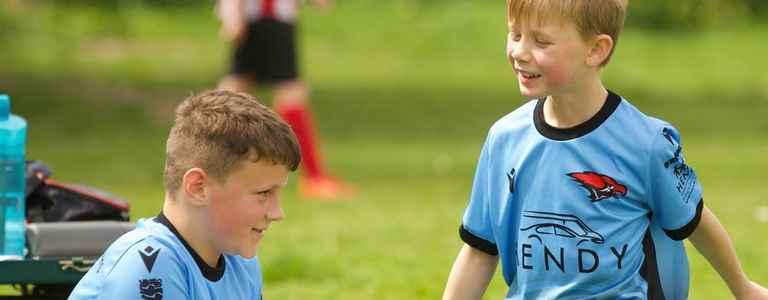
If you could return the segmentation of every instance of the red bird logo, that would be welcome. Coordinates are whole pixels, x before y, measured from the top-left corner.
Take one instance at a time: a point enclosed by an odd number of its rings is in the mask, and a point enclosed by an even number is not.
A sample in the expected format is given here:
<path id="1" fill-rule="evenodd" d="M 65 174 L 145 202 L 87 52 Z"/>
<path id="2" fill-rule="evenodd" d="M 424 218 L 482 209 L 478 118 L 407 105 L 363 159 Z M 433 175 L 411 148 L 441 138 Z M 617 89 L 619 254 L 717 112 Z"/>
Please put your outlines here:
<path id="1" fill-rule="evenodd" d="M 613 197 L 617 198 L 625 196 L 628 192 L 627 187 L 619 183 L 611 177 L 591 171 L 586 171 L 584 172 L 577 172 L 569 173 L 568 176 L 572 177 L 575 181 L 579 182 L 581 186 L 588 190 L 590 194 L 589 197 L 593 203 L 605 199 Z"/>

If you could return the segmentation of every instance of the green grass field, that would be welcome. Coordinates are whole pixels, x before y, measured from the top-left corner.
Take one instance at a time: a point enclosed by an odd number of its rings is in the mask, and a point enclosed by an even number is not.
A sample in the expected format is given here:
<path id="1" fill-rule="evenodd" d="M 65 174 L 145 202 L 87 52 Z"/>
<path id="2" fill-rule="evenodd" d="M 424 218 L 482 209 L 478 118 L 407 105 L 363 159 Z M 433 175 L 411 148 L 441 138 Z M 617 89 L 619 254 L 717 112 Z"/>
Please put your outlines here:
<path id="1" fill-rule="evenodd" d="M 503 4 L 453 1 L 443 5 L 427 1 L 420 4 L 402 0 L 382 4 L 377 1 L 341 2 L 331 13 L 305 9 L 301 26 L 303 72 L 312 88 L 312 101 L 328 165 L 341 176 L 359 185 L 361 192 L 357 200 L 340 203 L 317 203 L 297 199 L 292 182 L 283 199 L 288 218 L 272 227 L 259 254 L 265 271 L 266 299 L 439 299 L 454 258 L 461 244 L 457 232 L 470 189 L 475 162 L 489 125 L 524 102 L 504 56 L 505 24 Z M 0 55 L 0 91 L 12 95 L 13 111 L 29 121 L 28 157 L 47 161 L 59 180 L 91 184 L 130 199 L 133 219 L 156 215 L 162 204 L 162 173 L 164 145 L 174 105 L 192 92 L 212 88 L 226 69 L 228 49 L 217 37 L 218 26 L 210 7 L 154 8 L 125 4 L 118 10 L 82 7 L 58 7 L 38 3 L 15 6 L 0 4 L 0 40 L 4 41 Z M 755 280 L 768 286 L 768 220 L 760 220 L 755 211 L 768 205 L 768 155 L 768 60 L 763 55 L 768 26 L 720 29 L 716 32 L 685 32 L 671 33 L 640 31 L 629 25 L 604 76 L 606 84 L 646 112 L 670 121 L 681 130 L 688 160 L 697 171 L 709 205 L 729 231 L 747 272 Z M 730 299 L 727 288 L 703 258 L 691 247 L 691 299 Z M 502 278 L 496 275 L 485 299 L 501 299 L 506 291 Z M 269 103 L 268 93 L 259 92 L 260 98 Z"/>

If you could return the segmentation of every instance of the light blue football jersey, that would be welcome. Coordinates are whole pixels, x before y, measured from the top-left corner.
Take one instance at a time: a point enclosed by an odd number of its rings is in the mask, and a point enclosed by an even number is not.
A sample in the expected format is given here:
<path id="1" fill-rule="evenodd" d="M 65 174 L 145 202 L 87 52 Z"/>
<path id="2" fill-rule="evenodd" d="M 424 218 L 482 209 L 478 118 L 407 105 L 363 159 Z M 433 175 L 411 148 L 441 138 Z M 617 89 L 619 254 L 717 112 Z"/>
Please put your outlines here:
<path id="1" fill-rule="evenodd" d="M 504 278 L 509 288 L 506 299 L 686 299 L 688 290 L 688 263 L 682 240 L 692 233 L 698 223 L 703 205 L 701 188 L 694 172 L 685 162 L 678 131 L 668 123 L 645 115 L 620 96 L 610 92 L 600 112 L 584 123 L 565 130 L 549 126 L 543 116 L 544 99 L 531 101 L 496 122 L 490 130 L 480 155 L 469 204 L 464 215 L 459 235 L 468 245 L 500 258 Z"/>
<path id="2" fill-rule="evenodd" d="M 262 278 L 258 258 L 248 259 L 238 256 L 221 255 L 216 267 L 210 267 L 202 259 L 187 243 L 168 220 L 161 214 L 155 218 L 139 220 L 135 229 L 118 238 L 97 261 L 76 286 L 69 299 L 106 299 L 110 300 L 129 299 L 248 299 L 261 300 Z"/>

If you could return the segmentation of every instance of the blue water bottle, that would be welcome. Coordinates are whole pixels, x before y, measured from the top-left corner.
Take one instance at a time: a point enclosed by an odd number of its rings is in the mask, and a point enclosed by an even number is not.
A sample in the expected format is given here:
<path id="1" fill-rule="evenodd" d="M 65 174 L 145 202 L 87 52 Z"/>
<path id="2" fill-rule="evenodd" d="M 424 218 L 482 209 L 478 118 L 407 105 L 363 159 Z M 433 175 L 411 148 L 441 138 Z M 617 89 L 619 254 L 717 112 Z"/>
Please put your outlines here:
<path id="1" fill-rule="evenodd" d="M 0 251 L 3 259 L 16 258 L 23 258 L 25 253 L 25 146 L 27 123 L 23 118 L 10 113 L 10 100 L 8 96 L 0 94 L 0 225 L 4 225 L 0 231 Z"/>

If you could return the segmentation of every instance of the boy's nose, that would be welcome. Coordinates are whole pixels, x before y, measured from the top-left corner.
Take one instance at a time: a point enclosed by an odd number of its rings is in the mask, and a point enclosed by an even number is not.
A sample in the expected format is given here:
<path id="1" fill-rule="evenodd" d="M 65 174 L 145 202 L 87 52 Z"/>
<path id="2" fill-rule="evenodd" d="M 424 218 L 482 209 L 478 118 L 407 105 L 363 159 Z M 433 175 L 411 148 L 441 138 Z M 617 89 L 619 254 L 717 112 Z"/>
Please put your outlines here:
<path id="1" fill-rule="evenodd" d="M 528 43 L 521 40 L 516 42 L 509 40 L 507 46 L 507 53 L 508 59 L 510 63 L 514 63 L 514 61 L 521 61 L 526 62 L 530 60 L 530 53 L 528 47 Z"/>
<path id="2" fill-rule="evenodd" d="M 270 209 L 267 213 L 267 217 L 269 221 L 279 221 L 285 218 L 285 214 L 283 210 L 278 200 Z"/>

